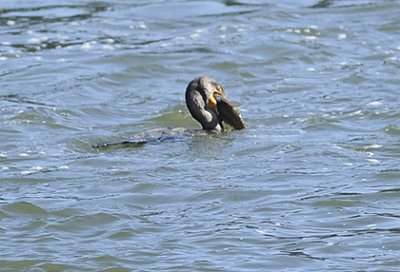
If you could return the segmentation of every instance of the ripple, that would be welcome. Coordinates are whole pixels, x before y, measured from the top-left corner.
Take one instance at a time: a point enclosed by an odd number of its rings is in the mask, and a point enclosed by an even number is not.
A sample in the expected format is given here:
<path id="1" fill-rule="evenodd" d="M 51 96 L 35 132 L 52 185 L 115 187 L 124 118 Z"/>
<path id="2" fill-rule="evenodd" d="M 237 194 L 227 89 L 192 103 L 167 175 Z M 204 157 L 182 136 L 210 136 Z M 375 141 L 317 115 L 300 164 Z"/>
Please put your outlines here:
<path id="1" fill-rule="evenodd" d="M 2 209 L 6 212 L 13 214 L 22 214 L 34 216 L 37 215 L 47 215 L 47 211 L 44 209 L 38 206 L 28 202 L 16 202 L 14 203 L 6 205 L 5 206 L 4 204 Z"/>
<path id="2" fill-rule="evenodd" d="M 3 0 L 2 7 L 0 54 L 2 91 L 0 98 L 0 151 L 1 194 L 0 201 L 2 269 L 13 271 L 27 270 L 128 271 L 133 267 L 142 271 L 274 271 L 369 270 L 397 270 L 398 224 L 399 127 L 398 92 L 399 44 L 397 40 L 399 6 L 392 1 L 315 1 L 314 6 L 309 1 L 266 3 L 262 1 L 137 1 L 130 3 L 125 1 L 80 3 L 68 1 L 53 3 Z M 198 124 L 189 116 L 184 103 L 184 91 L 189 80 L 204 73 L 219 80 L 231 98 L 241 105 L 248 125 L 245 130 L 203 137 L 190 137 L 182 141 L 167 141 L 127 148 L 93 149 L 91 143 L 123 139 L 154 128 L 174 127 L 197 128 Z"/>

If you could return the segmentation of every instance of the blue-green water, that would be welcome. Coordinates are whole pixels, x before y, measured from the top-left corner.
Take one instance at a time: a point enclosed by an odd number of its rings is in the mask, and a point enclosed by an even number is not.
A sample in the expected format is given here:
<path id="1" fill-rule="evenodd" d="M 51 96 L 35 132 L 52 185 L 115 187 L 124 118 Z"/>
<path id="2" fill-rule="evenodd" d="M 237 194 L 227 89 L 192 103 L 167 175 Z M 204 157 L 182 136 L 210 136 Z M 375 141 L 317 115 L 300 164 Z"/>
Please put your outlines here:
<path id="1" fill-rule="evenodd" d="M 311 1 L 81 1 L 26 1 L 4 0 L 0 8 L 0 271 L 398 271 L 400 266 L 400 113 L 399 109 L 400 81 L 400 1 Z M 244 130 L 127 148 L 93 149 L 92 144 L 126 138 L 139 132 L 166 127 L 200 128 L 188 114 L 183 100 L 187 83 L 197 75 L 208 75 L 217 79 L 225 89 L 229 97 L 240 105 L 247 126 Z"/>

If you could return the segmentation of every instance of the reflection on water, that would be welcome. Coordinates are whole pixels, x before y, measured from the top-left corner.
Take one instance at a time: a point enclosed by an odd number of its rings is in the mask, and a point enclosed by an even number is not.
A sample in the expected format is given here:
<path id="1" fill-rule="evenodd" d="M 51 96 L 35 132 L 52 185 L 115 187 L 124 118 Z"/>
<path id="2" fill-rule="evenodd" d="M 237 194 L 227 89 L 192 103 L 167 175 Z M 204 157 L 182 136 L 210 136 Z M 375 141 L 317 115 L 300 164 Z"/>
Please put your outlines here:
<path id="1" fill-rule="evenodd" d="M 399 199 L 399 143 L 398 77 L 400 47 L 398 33 L 400 7 L 398 1 L 266 1 L 107 1 L 65 1 L 54 3 L 5 0 L 0 9 L 0 175 L 0 265 L 4 270 L 87 271 L 107 270 L 124 271 L 266 271 L 376 270 L 393 271 L 398 267 Z M 188 82 L 197 75 L 211 75 L 222 84 L 231 99 L 238 102 L 247 125 L 246 129 L 217 135 L 190 136 L 126 148 L 93 149 L 96 143 L 120 141 L 153 129 L 182 128 L 190 130 L 200 128 L 185 109 L 184 91 Z"/>

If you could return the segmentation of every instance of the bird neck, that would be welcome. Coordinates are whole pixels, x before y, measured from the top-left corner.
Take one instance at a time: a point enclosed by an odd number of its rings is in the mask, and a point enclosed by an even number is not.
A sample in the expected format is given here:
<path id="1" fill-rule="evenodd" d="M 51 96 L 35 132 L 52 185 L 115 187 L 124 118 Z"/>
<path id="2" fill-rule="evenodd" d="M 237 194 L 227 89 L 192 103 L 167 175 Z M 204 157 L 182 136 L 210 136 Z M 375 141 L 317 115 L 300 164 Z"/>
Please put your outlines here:
<path id="1" fill-rule="evenodd" d="M 222 128 L 220 124 L 220 119 L 217 114 L 216 112 L 211 109 L 207 108 L 204 108 L 200 110 L 200 114 L 197 116 L 198 118 L 195 117 L 196 120 L 200 122 L 204 130 L 213 131 L 222 131 Z"/>
<path id="2" fill-rule="evenodd" d="M 197 120 L 201 124 L 203 129 L 209 131 L 222 131 L 221 120 L 218 115 L 217 112 L 209 107 L 208 108 L 207 102 L 208 98 L 202 95 L 197 91 L 191 91 L 190 89 L 186 93 L 186 100 L 187 106 L 193 118 Z"/>

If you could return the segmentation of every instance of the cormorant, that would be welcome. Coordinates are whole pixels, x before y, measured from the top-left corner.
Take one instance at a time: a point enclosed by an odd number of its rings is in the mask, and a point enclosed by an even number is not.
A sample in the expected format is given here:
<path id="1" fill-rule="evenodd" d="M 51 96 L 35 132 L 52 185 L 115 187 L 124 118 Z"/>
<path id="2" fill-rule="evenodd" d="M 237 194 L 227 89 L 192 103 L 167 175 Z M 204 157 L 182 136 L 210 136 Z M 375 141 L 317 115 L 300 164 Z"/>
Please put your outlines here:
<path id="1" fill-rule="evenodd" d="M 193 118 L 197 120 L 201 124 L 203 129 L 209 131 L 215 131 L 219 132 L 223 130 L 223 121 L 224 121 L 236 129 L 244 129 L 244 123 L 240 114 L 235 105 L 226 98 L 224 90 L 214 79 L 207 77 L 197 77 L 191 81 L 187 87 L 185 96 L 186 100 L 186 104 Z"/>
<path id="2" fill-rule="evenodd" d="M 150 142 L 155 142 L 172 141 L 191 136 L 202 135 L 209 133 L 218 133 L 224 131 L 224 122 L 236 129 L 240 130 L 244 128 L 244 122 L 240 113 L 236 105 L 228 100 L 224 90 L 218 82 L 209 77 L 202 76 L 195 78 L 187 85 L 185 97 L 187 107 L 192 117 L 201 124 L 203 130 L 197 130 L 181 128 L 165 129 L 156 129 L 146 132 L 140 133 L 130 138 L 118 141 L 107 142 L 92 146 L 98 148 L 119 145 L 139 145 Z"/>

